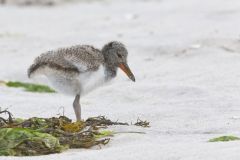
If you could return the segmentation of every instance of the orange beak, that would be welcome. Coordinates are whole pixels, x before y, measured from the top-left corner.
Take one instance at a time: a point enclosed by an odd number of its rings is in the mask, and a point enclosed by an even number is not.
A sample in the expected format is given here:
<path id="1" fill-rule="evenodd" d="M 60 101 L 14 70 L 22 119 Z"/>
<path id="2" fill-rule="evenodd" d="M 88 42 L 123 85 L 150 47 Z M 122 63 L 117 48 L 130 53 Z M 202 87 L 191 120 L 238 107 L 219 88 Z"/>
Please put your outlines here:
<path id="1" fill-rule="evenodd" d="M 131 80 L 135 82 L 135 77 L 131 71 L 129 67 L 126 63 L 121 63 L 119 64 L 119 68 L 121 68 L 127 75 Z"/>

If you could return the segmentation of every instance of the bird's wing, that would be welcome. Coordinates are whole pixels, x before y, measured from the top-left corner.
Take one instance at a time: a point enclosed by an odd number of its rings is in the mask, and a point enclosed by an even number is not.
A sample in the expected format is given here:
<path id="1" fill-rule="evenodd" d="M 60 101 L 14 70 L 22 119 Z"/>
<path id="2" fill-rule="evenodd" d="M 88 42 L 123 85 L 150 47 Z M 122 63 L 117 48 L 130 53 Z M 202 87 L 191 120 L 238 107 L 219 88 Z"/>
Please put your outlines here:
<path id="1" fill-rule="evenodd" d="M 93 70 L 96 70 L 100 65 L 104 63 L 104 59 L 102 54 L 100 50 L 94 48 L 94 47 L 86 45 L 83 45 L 79 46 L 75 46 L 63 49 L 58 52 L 62 52 L 62 55 L 65 60 L 69 63 L 73 65 L 78 68 L 79 72 L 85 72 Z"/>
<path id="2" fill-rule="evenodd" d="M 75 46 L 67 48 L 61 48 L 57 50 L 49 51 L 40 55 L 40 56 L 36 58 L 34 62 L 30 67 L 28 70 L 28 75 L 29 77 L 39 69 L 45 66 L 56 71 L 60 70 L 65 72 L 63 73 L 68 74 L 72 74 L 70 73 L 76 74 L 83 73 L 89 71 L 93 71 L 97 69 L 100 65 L 104 63 L 104 59 L 102 54 L 100 50 L 94 48 L 94 47 L 86 45 L 77 45 L 79 46 Z"/>
<path id="3" fill-rule="evenodd" d="M 29 67 L 28 71 L 28 75 L 29 79 L 34 73 L 45 73 L 45 71 L 46 67 L 51 69 L 51 71 L 62 71 L 66 74 L 70 73 L 71 74 L 79 74 L 79 72 L 78 68 L 71 63 L 64 59 L 64 57 L 59 55 L 58 52 L 54 51 L 49 51 L 45 53 L 43 53 L 35 59 L 33 64 Z M 53 73 L 51 72 L 47 71 L 50 73 Z M 43 70 L 40 69 L 44 69 L 44 72 Z M 38 72 L 39 70 L 40 72 Z M 41 72 L 42 70 L 43 72 Z"/>

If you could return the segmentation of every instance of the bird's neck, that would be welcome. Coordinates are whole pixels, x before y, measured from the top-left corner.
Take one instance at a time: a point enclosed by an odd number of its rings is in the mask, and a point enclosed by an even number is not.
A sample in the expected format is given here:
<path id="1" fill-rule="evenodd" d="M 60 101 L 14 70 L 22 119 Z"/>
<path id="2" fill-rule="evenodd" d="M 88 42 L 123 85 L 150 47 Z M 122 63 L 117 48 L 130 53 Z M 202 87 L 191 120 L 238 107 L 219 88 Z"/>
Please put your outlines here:
<path id="1" fill-rule="evenodd" d="M 116 77 L 117 73 L 117 67 L 114 66 L 110 64 L 105 64 L 104 66 L 105 80 L 108 81 Z"/>
<path id="2" fill-rule="evenodd" d="M 110 50 L 104 48 L 103 47 L 102 52 L 104 59 L 104 63 L 103 65 L 104 67 L 105 81 L 108 81 L 116 77 L 117 73 L 117 66 L 115 65 L 114 64 L 111 57 L 110 57 L 112 53 L 110 53 Z"/>

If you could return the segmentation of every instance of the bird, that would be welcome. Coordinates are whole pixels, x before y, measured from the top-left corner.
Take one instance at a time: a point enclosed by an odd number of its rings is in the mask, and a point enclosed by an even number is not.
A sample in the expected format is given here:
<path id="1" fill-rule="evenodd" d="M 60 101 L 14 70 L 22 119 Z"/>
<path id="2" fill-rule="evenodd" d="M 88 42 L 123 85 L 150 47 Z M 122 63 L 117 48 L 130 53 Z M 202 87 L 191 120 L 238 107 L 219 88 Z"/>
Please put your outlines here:
<path id="1" fill-rule="evenodd" d="M 77 121 L 82 121 L 81 112 L 80 97 L 88 93 L 98 87 L 108 82 L 117 76 L 117 72 L 119 68 L 127 75 L 129 79 L 135 82 L 135 77 L 127 63 L 128 52 L 124 44 L 118 41 L 111 41 L 106 44 L 100 49 L 95 48 L 91 45 L 76 45 L 72 46 L 48 51 L 41 54 L 37 57 L 35 59 L 28 69 L 27 74 L 29 78 L 41 75 L 45 76 L 49 81 L 52 87 L 57 91 L 61 92 L 75 96 L 73 103 L 73 107 Z"/>

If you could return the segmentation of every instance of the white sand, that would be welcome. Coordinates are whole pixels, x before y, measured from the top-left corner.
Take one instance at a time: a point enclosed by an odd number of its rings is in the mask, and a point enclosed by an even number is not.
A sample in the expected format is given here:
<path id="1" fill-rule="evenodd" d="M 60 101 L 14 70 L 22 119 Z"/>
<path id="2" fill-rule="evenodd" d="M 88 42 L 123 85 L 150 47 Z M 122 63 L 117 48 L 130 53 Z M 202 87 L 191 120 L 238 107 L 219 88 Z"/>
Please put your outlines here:
<path id="1" fill-rule="evenodd" d="M 17 159 L 46 160 L 81 160 L 121 160 L 129 159 L 144 160 L 240 160 L 240 141 L 212 143 L 206 142 L 211 138 L 223 135 L 231 135 L 240 136 L 240 42 L 239 38 L 240 32 L 240 0 L 217 0 L 205 1 L 197 0 L 125 1 L 84 3 L 46 8 L 36 7 L 25 8 L 9 7 L 0 7 L 0 80 L 13 80 L 28 81 L 26 74 L 27 67 L 32 63 L 34 57 L 47 50 L 77 44 L 92 44 L 101 48 L 105 43 L 111 40 L 120 40 L 129 48 L 129 64 L 136 77 L 136 83 L 133 83 L 120 71 L 118 77 L 110 84 L 92 92 L 88 95 L 82 98 L 83 114 L 84 119 L 90 116 L 105 115 L 110 119 L 130 122 L 140 118 L 151 122 L 151 128 L 145 129 L 134 127 L 113 127 L 114 131 L 145 131 L 146 135 L 130 134 L 117 134 L 110 143 L 102 148 L 82 149 L 70 150 L 61 154 L 57 154 L 46 156 L 17 158 L 9 157 L 0 157 L 1 160 Z M 16 117 L 28 117 L 37 116 L 48 117 L 57 115 L 60 106 L 65 106 L 65 115 L 74 118 L 74 113 L 72 107 L 73 98 L 59 94 L 40 94 L 24 92 L 20 89 L 0 87 L 0 106 L 7 107 L 13 112 Z"/>

